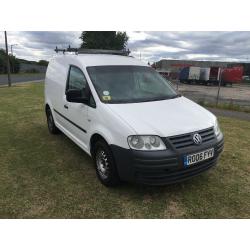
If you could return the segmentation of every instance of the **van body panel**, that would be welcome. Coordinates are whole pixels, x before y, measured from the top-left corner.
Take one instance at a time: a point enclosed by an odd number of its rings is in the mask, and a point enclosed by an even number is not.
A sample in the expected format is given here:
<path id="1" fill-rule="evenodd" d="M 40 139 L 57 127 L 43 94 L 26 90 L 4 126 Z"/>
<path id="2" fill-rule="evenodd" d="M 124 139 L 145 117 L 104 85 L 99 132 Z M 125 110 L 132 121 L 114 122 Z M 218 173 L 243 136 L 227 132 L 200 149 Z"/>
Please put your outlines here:
<path id="1" fill-rule="evenodd" d="M 195 103 L 184 97 L 180 97 L 175 99 L 149 102 L 138 103 L 128 104 L 109 104 L 110 109 L 120 116 L 130 124 L 136 132 L 138 134 L 152 134 L 162 136 L 170 136 L 178 134 L 182 134 L 201 129 L 207 128 L 213 126 L 215 120 L 215 116 L 205 109 Z M 177 126 L 177 124 L 181 124 L 183 126 Z"/>
<path id="2" fill-rule="evenodd" d="M 123 119 L 112 111 L 107 104 L 103 104 L 105 105 L 99 105 L 99 109 L 97 109 L 89 108 L 88 118 L 90 121 L 90 126 L 88 136 L 88 137 L 90 141 L 92 135 L 97 134 L 101 135 L 108 143 L 109 144 L 115 144 L 120 146 L 121 147 L 129 149 L 129 147 L 127 141 L 127 136 L 124 136 L 124 134 L 130 135 L 131 134 L 136 134 L 135 130 Z"/>
<path id="3" fill-rule="evenodd" d="M 58 128 L 89 155 L 91 156 L 92 152 L 91 147 L 91 140 L 96 134 L 102 137 L 110 147 L 116 163 L 119 175 L 122 180 L 132 181 L 149 184 L 165 184 L 180 181 L 202 172 L 216 164 L 219 155 L 223 148 L 223 134 L 219 137 L 215 136 L 215 131 L 216 117 L 207 110 L 187 98 L 176 96 L 172 98 L 154 101 L 148 101 L 121 103 L 106 103 L 101 101 L 86 68 L 93 66 L 110 66 L 114 65 L 129 66 L 137 66 L 150 67 L 140 61 L 128 56 L 106 55 L 64 55 L 53 58 L 50 62 L 47 69 L 45 83 L 45 105 L 49 105 L 53 116 L 56 127 Z M 68 77 L 68 73 L 71 66 L 76 66 L 81 70 L 85 77 L 95 105 L 91 107 L 90 103 L 78 103 L 68 102 L 66 98 L 66 85 Z M 155 135 L 161 139 L 166 148 L 163 150 L 148 151 L 146 150 L 135 150 L 130 147 L 128 141 L 128 136 L 138 135 L 149 136 Z M 195 165 L 189 169 L 184 169 L 183 157 L 190 153 L 194 153 L 214 147 L 215 153 L 214 158 L 203 163 Z M 177 149 L 167 139 L 173 137 L 187 135 L 191 137 L 191 146 L 187 148 Z M 200 69 L 197 67 L 188 67 L 183 72 L 182 77 L 190 79 L 199 80 L 200 76 Z M 192 141 L 192 136 L 200 131 L 206 131 L 200 133 L 207 133 L 208 139 L 200 145 L 194 145 Z M 153 179 L 147 179 L 150 172 L 152 175 Z M 183 141 L 185 145 L 190 142 Z M 207 78 L 207 71 L 204 78 Z M 173 179 L 172 176 L 178 176 Z"/>

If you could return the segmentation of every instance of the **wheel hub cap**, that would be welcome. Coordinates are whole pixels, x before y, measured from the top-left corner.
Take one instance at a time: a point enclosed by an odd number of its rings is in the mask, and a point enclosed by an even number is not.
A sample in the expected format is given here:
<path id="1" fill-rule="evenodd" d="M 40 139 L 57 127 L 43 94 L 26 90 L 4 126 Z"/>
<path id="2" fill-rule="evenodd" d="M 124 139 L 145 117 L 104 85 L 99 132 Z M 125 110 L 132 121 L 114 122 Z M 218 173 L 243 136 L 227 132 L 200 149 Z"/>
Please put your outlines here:
<path id="1" fill-rule="evenodd" d="M 101 150 L 97 153 L 96 160 L 97 168 L 99 173 L 101 177 L 101 178 L 105 179 L 108 178 L 109 165 L 108 160 L 106 153 L 102 150 Z"/>

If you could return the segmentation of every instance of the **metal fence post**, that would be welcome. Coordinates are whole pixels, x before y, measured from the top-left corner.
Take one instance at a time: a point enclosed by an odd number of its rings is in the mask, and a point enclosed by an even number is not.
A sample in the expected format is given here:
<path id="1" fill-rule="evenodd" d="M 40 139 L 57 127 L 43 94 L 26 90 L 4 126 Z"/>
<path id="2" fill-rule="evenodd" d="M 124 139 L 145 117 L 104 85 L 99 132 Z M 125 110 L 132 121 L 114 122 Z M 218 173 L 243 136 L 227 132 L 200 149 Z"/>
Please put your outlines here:
<path id="1" fill-rule="evenodd" d="M 218 88 L 216 102 L 216 106 L 218 106 L 219 101 L 219 97 L 221 84 L 222 72 L 222 68 L 220 68 L 220 72 L 219 79 Z"/>

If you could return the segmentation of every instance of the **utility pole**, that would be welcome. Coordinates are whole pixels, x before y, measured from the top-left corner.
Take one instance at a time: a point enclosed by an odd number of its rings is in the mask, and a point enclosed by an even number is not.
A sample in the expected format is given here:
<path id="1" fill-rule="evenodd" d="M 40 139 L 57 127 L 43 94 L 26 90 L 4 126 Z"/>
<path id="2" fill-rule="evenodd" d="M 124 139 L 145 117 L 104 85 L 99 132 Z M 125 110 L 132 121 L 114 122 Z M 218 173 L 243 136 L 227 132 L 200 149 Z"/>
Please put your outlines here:
<path id="1" fill-rule="evenodd" d="M 17 44 L 11 44 L 11 46 L 10 44 L 11 52 L 12 58 L 14 56 L 13 53 L 13 47 L 19 45 Z M 13 63 L 11 66 L 11 72 L 14 73 L 15 73 L 14 70 L 15 69 Z"/>
<path id="2" fill-rule="evenodd" d="M 8 80 L 8 84 L 9 88 L 11 86 L 11 82 L 10 69 L 10 64 L 9 59 L 8 48 L 7 33 L 8 32 L 4 31 L 5 36 L 5 40 L 6 54 L 6 62 L 7 66 Z"/>
<path id="3" fill-rule="evenodd" d="M 10 45 L 11 49 L 11 54 L 13 57 L 13 47 L 19 45 L 17 44 L 12 44 Z"/>

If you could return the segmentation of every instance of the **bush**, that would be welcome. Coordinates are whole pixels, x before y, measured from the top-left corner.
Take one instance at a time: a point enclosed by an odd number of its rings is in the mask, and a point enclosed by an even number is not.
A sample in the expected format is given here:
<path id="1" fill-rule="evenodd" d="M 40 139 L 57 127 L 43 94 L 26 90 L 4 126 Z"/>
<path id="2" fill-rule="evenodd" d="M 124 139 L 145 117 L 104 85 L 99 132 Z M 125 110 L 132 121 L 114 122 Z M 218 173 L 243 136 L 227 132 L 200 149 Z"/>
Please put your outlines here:
<path id="1" fill-rule="evenodd" d="M 49 62 L 45 60 L 40 60 L 37 64 L 42 66 L 46 66 L 47 67 Z"/>
<path id="2" fill-rule="evenodd" d="M 20 67 L 20 63 L 16 57 L 11 55 L 9 56 L 10 60 L 10 67 L 11 73 L 19 73 Z"/>

